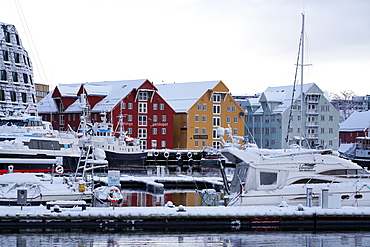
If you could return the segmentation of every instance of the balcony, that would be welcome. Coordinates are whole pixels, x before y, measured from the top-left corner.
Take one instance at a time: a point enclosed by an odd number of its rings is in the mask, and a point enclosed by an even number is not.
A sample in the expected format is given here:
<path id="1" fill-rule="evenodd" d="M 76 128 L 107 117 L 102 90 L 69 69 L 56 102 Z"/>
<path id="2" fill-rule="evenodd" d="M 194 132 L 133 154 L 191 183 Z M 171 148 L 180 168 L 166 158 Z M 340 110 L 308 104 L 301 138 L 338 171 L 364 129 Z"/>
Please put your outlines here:
<path id="1" fill-rule="evenodd" d="M 306 122 L 305 126 L 308 127 L 318 127 L 319 126 L 318 122 L 312 121 L 306 121 Z"/>
<path id="2" fill-rule="evenodd" d="M 306 137 L 306 139 L 318 139 L 318 134 L 308 134 Z"/>
<path id="3" fill-rule="evenodd" d="M 318 110 L 316 109 L 310 109 L 306 111 L 306 114 L 309 115 L 318 115 Z"/>

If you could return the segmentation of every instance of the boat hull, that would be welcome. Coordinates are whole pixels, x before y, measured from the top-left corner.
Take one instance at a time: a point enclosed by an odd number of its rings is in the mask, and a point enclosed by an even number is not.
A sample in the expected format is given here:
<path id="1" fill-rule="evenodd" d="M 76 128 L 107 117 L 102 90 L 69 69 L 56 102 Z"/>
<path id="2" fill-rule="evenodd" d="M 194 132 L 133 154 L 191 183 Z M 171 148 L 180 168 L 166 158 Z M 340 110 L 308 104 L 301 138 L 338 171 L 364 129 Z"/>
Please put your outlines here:
<path id="1" fill-rule="evenodd" d="M 39 155 L 23 154 L 0 154 L 0 174 L 8 173 L 9 169 L 9 166 L 13 166 L 13 172 L 45 172 L 47 173 L 55 171 L 57 156 L 49 156 L 38 154 Z M 62 161 L 64 172 L 74 172 L 77 167 L 79 157 L 75 156 L 62 156 Z"/>

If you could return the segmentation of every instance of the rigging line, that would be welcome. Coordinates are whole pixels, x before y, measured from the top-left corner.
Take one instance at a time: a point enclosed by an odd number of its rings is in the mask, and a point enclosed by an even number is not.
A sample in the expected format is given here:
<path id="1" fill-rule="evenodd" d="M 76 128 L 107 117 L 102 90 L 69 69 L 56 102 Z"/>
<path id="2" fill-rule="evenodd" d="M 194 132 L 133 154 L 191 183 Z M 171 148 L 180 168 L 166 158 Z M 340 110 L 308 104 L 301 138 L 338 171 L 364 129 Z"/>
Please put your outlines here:
<path id="1" fill-rule="evenodd" d="M 289 114 L 287 131 L 286 140 L 285 138 L 286 144 L 287 144 L 289 140 L 289 131 L 291 123 L 292 118 L 293 106 L 295 93 L 296 89 L 298 72 L 300 55 L 301 51 L 302 37 L 303 33 L 301 33 L 301 34 L 298 51 L 296 66 L 294 79 L 294 83 L 292 91 L 292 95 L 291 99 L 290 110 Z M 287 145 L 286 146 L 287 148 Z"/>
<path id="2" fill-rule="evenodd" d="M 37 50 L 34 42 L 29 28 L 24 14 L 20 3 L 19 0 L 15 0 L 15 4 L 19 15 L 24 29 L 27 37 L 28 38 L 27 32 L 29 33 L 31 44 L 30 43 L 31 50 L 33 50 L 32 47 L 33 46 L 35 51 L 36 57 L 36 58 L 40 64 L 41 69 L 42 73 L 39 72 L 37 64 L 35 64 L 38 71 L 40 75 L 43 75 L 47 83 L 48 80 L 43 67 Z M 41 82 L 43 82 L 42 76 L 40 76 Z M 19 9 L 18 7 L 19 5 Z M 22 18 L 23 16 L 23 20 Z"/>
<path id="3" fill-rule="evenodd" d="M 242 120 L 244 124 L 244 125 L 252 139 L 254 144 L 256 144 L 256 142 L 254 138 L 254 136 L 251 132 L 245 121 L 245 118 L 242 118 Z M 253 114 L 251 117 L 253 118 Z"/>

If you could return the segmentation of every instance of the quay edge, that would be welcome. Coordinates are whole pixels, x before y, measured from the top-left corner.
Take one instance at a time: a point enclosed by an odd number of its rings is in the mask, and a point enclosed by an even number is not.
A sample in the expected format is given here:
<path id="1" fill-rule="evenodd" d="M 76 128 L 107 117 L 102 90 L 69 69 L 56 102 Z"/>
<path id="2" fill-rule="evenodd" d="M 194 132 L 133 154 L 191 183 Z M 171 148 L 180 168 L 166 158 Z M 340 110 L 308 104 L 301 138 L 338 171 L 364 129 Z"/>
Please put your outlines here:
<path id="1" fill-rule="evenodd" d="M 314 207 L 310 208 L 305 207 L 303 211 L 298 211 L 297 207 L 222 207 L 176 207 L 172 208 L 162 207 L 91 208 L 81 211 L 81 208 L 62 208 L 60 213 L 48 210 L 43 206 L 30 206 L 16 207 L 2 207 L 0 215 L 0 232 L 37 231 L 80 231 L 84 230 L 93 231 L 330 231 L 334 230 L 339 231 L 370 230 L 370 208 L 354 207 L 349 207 L 338 209 L 325 209 Z"/>

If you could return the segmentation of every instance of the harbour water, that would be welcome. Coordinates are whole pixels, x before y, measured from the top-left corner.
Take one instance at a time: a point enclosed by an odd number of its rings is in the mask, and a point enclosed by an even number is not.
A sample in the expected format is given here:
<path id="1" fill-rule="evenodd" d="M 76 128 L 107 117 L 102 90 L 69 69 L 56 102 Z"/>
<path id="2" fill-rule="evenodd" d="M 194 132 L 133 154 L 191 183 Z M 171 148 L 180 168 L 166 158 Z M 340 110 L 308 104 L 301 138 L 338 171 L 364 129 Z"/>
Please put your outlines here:
<path id="1" fill-rule="evenodd" d="M 113 232 L 61 232 L 45 233 L 29 232 L 28 231 L 16 233 L 2 233 L 0 236 L 0 246 L 5 247 L 9 246 L 26 247 L 45 247 L 49 246 L 58 247 L 66 246 L 71 247 L 98 247 L 139 246 L 177 246 L 181 247 L 190 246 L 210 246 L 215 247 L 219 246 L 226 247 L 253 246 L 299 246 L 311 247 L 316 246 L 333 246 L 337 247 L 344 246 L 370 246 L 370 232 L 320 232 L 316 233 L 310 232 L 209 232 L 192 232 L 188 233 L 172 232 Z"/>

